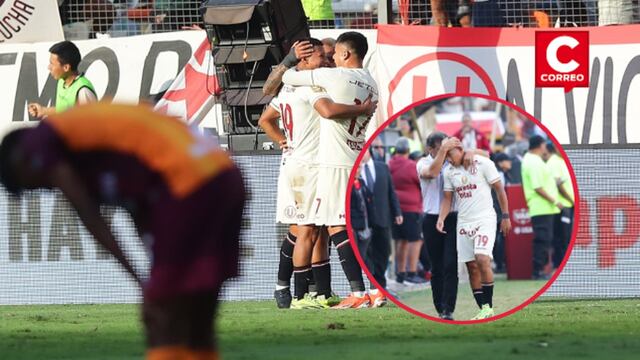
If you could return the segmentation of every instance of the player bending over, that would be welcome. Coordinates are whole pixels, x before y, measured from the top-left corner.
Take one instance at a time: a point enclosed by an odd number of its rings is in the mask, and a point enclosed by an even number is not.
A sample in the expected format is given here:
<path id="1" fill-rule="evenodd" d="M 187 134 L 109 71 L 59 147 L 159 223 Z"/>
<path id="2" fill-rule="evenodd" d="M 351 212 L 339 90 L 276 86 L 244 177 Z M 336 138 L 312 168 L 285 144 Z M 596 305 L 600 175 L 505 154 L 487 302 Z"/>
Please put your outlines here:
<path id="1" fill-rule="evenodd" d="M 8 191 L 17 195 L 24 189 L 58 188 L 69 201 L 88 230 L 121 264 L 142 288 L 142 317 L 146 333 L 147 359 L 217 359 L 213 325 L 219 290 L 226 279 L 237 275 L 240 227 L 245 198 L 242 175 L 227 154 L 210 141 L 194 132 L 179 120 L 161 115 L 143 107 L 97 103 L 75 108 L 60 114 L 53 114 L 33 128 L 15 130 L 4 137 L 0 150 L 0 180 Z M 101 204 L 122 206 L 130 213 L 145 247 L 150 250 L 151 267 L 149 279 L 143 280 L 124 253 L 100 212 Z"/>
<path id="2" fill-rule="evenodd" d="M 458 205 L 457 242 L 458 261 L 466 263 L 469 274 L 470 286 L 474 289 L 482 288 L 482 292 L 474 295 L 481 306 L 481 310 L 472 320 L 491 318 L 494 314 L 492 299 L 494 283 L 493 274 L 491 267 L 492 253 L 495 240 L 496 228 L 496 214 L 492 206 L 491 187 L 496 191 L 501 210 L 501 231 L 506 235 L 511 227 L 508 210 L 508 202 L 499 173 L 491 160 L 482 156 L 476 155 L 472 164 L 466 170 L 463 164 L 464 153 L 462 147 L 456 147 L 448 151 L 448 161 L 452 164 L 444 172 L 444 197 L 436 226 L 439 232 L 444 232 L 444 221 L 450 211 L 453 194 Z"/>

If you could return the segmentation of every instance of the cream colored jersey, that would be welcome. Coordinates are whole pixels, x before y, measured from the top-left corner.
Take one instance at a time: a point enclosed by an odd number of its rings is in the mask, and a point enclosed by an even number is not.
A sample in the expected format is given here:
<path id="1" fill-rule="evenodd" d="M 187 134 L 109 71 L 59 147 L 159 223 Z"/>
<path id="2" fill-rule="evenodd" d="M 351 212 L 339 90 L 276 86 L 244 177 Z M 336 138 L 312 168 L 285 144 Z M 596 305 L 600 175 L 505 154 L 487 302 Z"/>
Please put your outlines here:
<path id="1" fill-rule="evenodd" d="M 485 219 L 492 219 L 495 223 L 496 217 L 491 192 L 491 185 L 501 180 L 501 178 L 494 163 L 489 159 L 483 156 L 475 155 L 473 163 L 468 170 L 461 166 L 449 166 L 444 172 L 444 191 L 450 191 L 454 192 L 458 207 L 458 224 L 464 224 Z"/>
<path id="2" fill-rule="evenodd" d="M 364 102 L 371 94 L 373 102 L 377 100 L 378 94 L 377 84 L 366 69 L 342 68 L 321 68 L 308 71 L 302 71 L 288 70 L 283 77 L 283 83 L 297 86 L 306 85 L 318 86 L 324 88 L 332 100 L 337 103 L 348 104 L 358 104 Z M 323 119 L 320 124 L 320 142 L 317 160 L 320 166 L 352 167 L 365 142 L 365 133 L 371 117 L 365 116 L 361 116 L 350 119 L 335 120 Z"/>
<path id="3" fill-rule="evenodd" d="M 284 85 L 276 98 L 275 96 L 269 105 L 280 113 L 283 126 L 287 140 L 291 153 L 291 157 L 297 160 L 309 163 L 314 163 L 318 154 L 321 118 L 313 108 L 313 104 L 319 99 L 328 96 L 324 90 L 318 87 Z"/>

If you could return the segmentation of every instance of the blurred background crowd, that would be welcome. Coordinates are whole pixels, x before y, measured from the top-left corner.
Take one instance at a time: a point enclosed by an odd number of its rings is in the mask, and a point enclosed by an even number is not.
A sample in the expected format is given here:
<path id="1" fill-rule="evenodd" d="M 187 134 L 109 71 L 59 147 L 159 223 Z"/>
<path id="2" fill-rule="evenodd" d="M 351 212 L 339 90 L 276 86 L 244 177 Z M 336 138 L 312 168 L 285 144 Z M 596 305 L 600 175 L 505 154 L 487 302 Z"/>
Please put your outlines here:
<path id="1" fill-rule="evenodd" d="M 556 27 L 601 26 L 638 23 L 640 19 L 638 0 L 549 0 L 529 1 L 507 0 L 313 0 L 302 0 L 311 29 L 325 28 L 360 29 L 371 29 L 378 23 L 413 25 L 496 27 Z M 190 29 L 202 22 L 199 10 L 202 0 L 58 0 L 59 9 L 67 41 L 108 36 L 116 37 Z"/>

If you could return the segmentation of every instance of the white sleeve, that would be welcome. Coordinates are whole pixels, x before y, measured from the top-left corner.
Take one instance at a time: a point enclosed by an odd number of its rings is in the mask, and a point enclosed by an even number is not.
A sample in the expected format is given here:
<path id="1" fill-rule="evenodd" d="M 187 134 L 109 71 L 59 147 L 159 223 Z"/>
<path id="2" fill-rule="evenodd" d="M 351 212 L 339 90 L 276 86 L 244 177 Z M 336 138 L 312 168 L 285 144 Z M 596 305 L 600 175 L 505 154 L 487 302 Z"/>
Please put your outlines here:
<path id="1" fill-rule="evenodd" d="M 443 186 L 443 190 L 445 191 L 449 191 L 453 192 L 454 188 L 453 189 L 453 185 L 449 176 L 450 172 L 449 171 L 445 171 L 444 174 L 443 178 L 444 178 Z"/>
<path id="2" fill-rule="evenodd" d="M 280 106 L 280 102 L 278 96 L 274 96 L 276 97 L 273 97 L 269 104 L 270 108 L 271 107 L 279 113 L 281 113 Z"/>
<path id="3" fill-rule="evenodd" d="M 331 99 L 331 98 L 324 88 L 317 86 L 311 86 L 306 93 L 306 101 L 312 106 L 320 99 L 324 98 L 328 98 Z"/>
<path id="4" fill-rule="evenodd" d="M 97 100 L 96 94 L 87 87 L 83 87 L 78 91 L 77 96 L 77 103 L 80 105 L 89 103 L 94 102 L 98 101 Z"/>
<path id="5" fill-rule="evenodd" d="M 295 69 L 290 69 L 285 72 L 282 79 L 283 83 L 295 86 L 319 86 L 326 89 L 331 86 L 332 82 L 335 82 L 337 74 L 334 69 L 326 68 L 320 68 L 313 70 L 304 70 L 298 71 Z"/>
<path id="6" fill-rule="evenodd" d="M 426 179 L 421 177 L 421 173 L 424 169 L 428 169 L 434 161 L 434 159 L 429 155 L 427 155 L 427 156 L 420 159 L 417 163 L 417 170 L 419 179 L 428 183 L 434 180 L 435 179 Z"/>
<path id="7" fill-rule="evenodd" d="M 494 163 L 489 159 L 476 155 L 476 158 L 479 159 L 480 170 L 485 178 L 485 179 L 489 184 L 493 184 L 501 180 L 501 177 Z"/>
<path id="8" fill-rule="evenodd" d="M 294 68 L 293 68 L 286 71 L 283 75 L 282 82 L 289 85 L 296 86 L 314 86 L 313 79 L 313 70 L 306 70 L 298 71 Z"/>

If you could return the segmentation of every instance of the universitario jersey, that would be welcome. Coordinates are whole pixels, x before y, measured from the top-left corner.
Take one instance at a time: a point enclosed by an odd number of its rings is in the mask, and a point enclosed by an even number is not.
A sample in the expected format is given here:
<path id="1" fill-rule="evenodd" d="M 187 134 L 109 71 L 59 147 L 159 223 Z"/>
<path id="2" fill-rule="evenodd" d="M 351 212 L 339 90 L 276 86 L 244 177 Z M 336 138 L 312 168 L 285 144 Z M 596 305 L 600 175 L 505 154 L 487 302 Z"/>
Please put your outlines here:
<path id="1" fill-rule="evenodd" d="M 317 100 L 324 97 L 328 97 L 324 89 L 317 87 L 284 85 L 277 96 L 271 101 L 270 106 L 280 113 L 282 123 L 290 150 L 289 156 L 297 160 L 309 163 L 314 163 L 318 153 L 321 116 L 314 110 L 313 105 Z"/>
<path id="2" fill-rule="evenodd" d="M 452 191 L 457 202 L 458 210 L 458 223 L 465 223 L 488 219 L 496 220 L 496 214 L 493 207 L 493 202 L 491 194 L 491 185 L 501 180 L 501 178 L 494 164 L 490 159 L 475 154 L 473 163 L 467 170 L 462 166 L 450 166 L 444 170 L 444 191 Z"/>
<path id="3" fill-rule="evenodd" d="M 298 71 L 288 70 L 283 77 L 283 82 L 294 86 L 309 85 L 323 88 L 331 99 L 336 103 L 349 104 L 359 104 L 363 102 L 371 95 L 374 102 L 378 97 L 377 84 L 366 69 L 342 68 L 321 68 L 308 71 Z M 320 123 L 320 142 L 317 159 L 319 165 L 324 166 L 352 167 L 365 142 L 365 132 L 371 117 L 365 116 L 360 116 L 350 119 L 323 119 Z"/>

